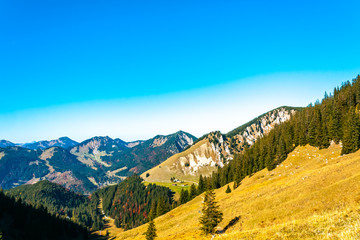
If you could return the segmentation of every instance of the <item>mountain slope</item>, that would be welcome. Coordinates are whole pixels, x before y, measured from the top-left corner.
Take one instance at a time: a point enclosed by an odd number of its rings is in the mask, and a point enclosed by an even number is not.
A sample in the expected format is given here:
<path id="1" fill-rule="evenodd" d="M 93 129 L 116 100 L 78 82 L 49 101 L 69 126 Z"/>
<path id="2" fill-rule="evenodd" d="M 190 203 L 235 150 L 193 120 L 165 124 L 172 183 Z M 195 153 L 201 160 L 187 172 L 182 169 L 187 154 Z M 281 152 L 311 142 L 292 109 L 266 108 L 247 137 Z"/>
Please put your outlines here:
<path id="1" fill-rule="evenodd" d="M 90 191 L 95 189 L 95 187 L 86 176 L 94 174 L 94 171 L 80 163 L 77 159 L 66 150 L 59 147 L 54 147 L 43 150 L 34 150 L 18 147 L 9 147 L 4 149 L 0 149 L 0 186 L 5 189 L 11 188 L 17 186 L 28 183 L 28 184 L 35 183 L 43 179 L 47 179 L 53 182 L 58 183 L 74 191 L 89 193 Z"/>
<path id="2" fill-rule="evenodd" d="M 341 213 L 347 211 L 351 217 L 360 207 L 360 151 L 348 155 L 340 156 L 341 149 L 340 145 L 332 144 L 329 148 L 320 150 L 311 146 L 297 147 L 281 165 L 271 171 L 264 169 L 251 176 L 244 179 L 239 187 L 228 194 L 225 193 L 226 186 L 216 190 L 217 200 L 224 215 L 224 219 L 219 226 L 219 230 L 224 229 L 230 221 L 236 217 L 241 217 L 238 222 L 218 238 L 220 239 L 265 239 L 273 237 L 277 239 L 282 239 L 282 233 L 288 239 L 302 239 L 318 237 L 341 236 L 342 231 L 344 234 L 349 226 L 344 224 L 348 222 L 347 216 Z M 201 235 L 199 221 L 203 195 L 200 195 L 191 201 L 156 219 L 155 223 L 159 240 L 164 239 L 210 239 Z M 116 234 L 117 239 L 146 239 L 141 234 L 146 231 L 147 225 L 143 225 L 135 229 Z M 336 213 L 339 219 L 327 221 L 333 225 L 322 228 L 311 222 L 324 216 L 332 216 Z M 295 224 L 309 226 L 311 229 L 293 228 Z M 358 229 L 351 228 L 357 231 L 354 236 L 360 233 Z M 315 232 L 320 229 L 324 232 Z M 269 232 L 269 236 L 263 233 Z"/>
<path id="3" fill-rule="evenodd" d="M 227 162 L 232 159 L 235 153 L 240 153 L 247 147 L 253 145 L 256 140 L 272 130 L 274 126 L 289 120 L 298 108 L 288 107 L 281 107 L 268 112 L 237 128 L 227 134 L 222 134 L 219 132 L 213 132 L 202 137 L 192 146 L 185 151 L 171 157 L 159 165 L 145 172 L 142 176 L 146 181 L 153 182 L 157 182 L 170 181 L 171 176 L 182 180 L 197 181 L 199 174 L 207 175 L 216 170 L 218 166 L 222 167 Z"/>
<path id="4" fill-rule="evenodd" d="M 95 222 L 101 222 L 101 214 L 96 210 L 100 200 L 94 194 L 90 198 L 86 196 L 75 193 L 58 184 L 50 182 L 45 180 L 46 181 L 41 181 L 35 184 L 27 184 L 5 191 L 6 195 L 16 198 L 21 197 L 22 201 L 33 206 L 38 206 L 40 205 L 46 208 L 49 213 L 66 218 L 67 217 L 73 221 L 89 228 L 96 225 Z"/>
<path id="5" fill-rule="evenodd" d="M 12 240 L 34 239 L 53 240 L 72 240 L 70 239 L 78 240 L 82 239 L 84 240 L 88 239 L 89 235 L 86 228 L 65 219 L 49 214 L 43 207 L 35 208 L 36 207 L 24 203 L 20 201 L 15 201 L 15 199 L 7 196 L 1 191 L 0 194 L 0 225 L 1 239 Z"/>

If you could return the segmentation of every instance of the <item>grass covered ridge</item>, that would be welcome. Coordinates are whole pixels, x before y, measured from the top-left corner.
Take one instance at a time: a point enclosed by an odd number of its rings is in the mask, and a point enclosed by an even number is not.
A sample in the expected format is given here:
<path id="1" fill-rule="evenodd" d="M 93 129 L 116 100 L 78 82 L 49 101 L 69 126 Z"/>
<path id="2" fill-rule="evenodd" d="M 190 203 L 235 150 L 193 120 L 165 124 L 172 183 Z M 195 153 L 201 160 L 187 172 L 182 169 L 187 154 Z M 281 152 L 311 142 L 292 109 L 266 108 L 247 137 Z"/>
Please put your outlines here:
<path id="1" fill-rule="evenodd" d="M 228 194 L 225 193 L 227 186 L 215 190 L 220 207 L 224 214 L 224 219 L 219 226 L 219 230 L 223 230 L 231 220 L 238 216 L 240 220 L 221 235 L 217 235 L 215 239 L 251 239 L 256 236 L 259 240 L 264 238 L 275 239 L 291 239 L 308 238 L 333 239 L 340 238 L 349 232 L 346 236 L 350 237 L 359 234 L 359 222 L 358 218 L 360 202 L 360 152 L 340 156 L 341 149 L 340 145 L 332 145 L 327 149 L 320 150 L 309 146 L 296 148 L 281 165 L 272 171 L 262 170 L 250 177 L 245 178 L 237 189 Z M 200 195 L 191 201 L 154 220 L 157 229 L 158 239 L 211 239 L 201 235 L 198 222 L 203 195 Z M 117 239 L 145 239 L 144 233 L 147 228 L 146 224 L 134 229 L 113 235 Z"/>

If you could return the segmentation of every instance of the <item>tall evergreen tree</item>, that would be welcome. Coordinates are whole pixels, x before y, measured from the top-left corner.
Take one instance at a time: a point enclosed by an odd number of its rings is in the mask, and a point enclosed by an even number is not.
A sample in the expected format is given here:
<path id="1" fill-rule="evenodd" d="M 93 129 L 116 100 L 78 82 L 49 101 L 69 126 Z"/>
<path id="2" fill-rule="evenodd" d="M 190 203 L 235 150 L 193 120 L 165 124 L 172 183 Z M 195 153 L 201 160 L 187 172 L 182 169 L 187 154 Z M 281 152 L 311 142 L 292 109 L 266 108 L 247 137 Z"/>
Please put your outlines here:
<path id="1" fill-rule="evenodd" d="M 202 175 L 200 174 L 199 178 L 198 189 L 198 194 L 199 194 L 203 193 L 206 189 L 206 184 Z"/>
<path id="2" fill-rule="evenodd" d="M 151 219 L 155 219 L 157 216 L 157 205 L 155 201 L 152 201 L 151 208 L 149 214 L 149 218 Z"/>
<path id="3" fill-rule="evenodd" d="M 147 231 L 145 232 L 146 238 L 146 240 L 153 240 L 157 237 L 155 224 L 154 223 L 153 219 L 151 219 L 149 223 Z"/>
<path id="4" fill-rule="evenodd" d="M 118 215 L 117 217 L 116 215 L 114 222 L 115 226 L 118 228 L 122 227 L 121 226 L 121 222 Z"/>
<path id="5" fill-rule="evenodd" d="M 165 202 L 163 197 L 160 197 L 159 201 L 158 202 L 156 211 L 156 215 L 159 216 L 164 215 L 162 214 L 166 213 L 166 209 Z"/>
<path id="6" fill-rule="evenodd" d="M 206 234 L 210 234 L 215 232 L 215 227 L 222 221 L 223 217 L 223 213 L 219 210 L 219 206 L 217 204 L 215 200 L 215 192 L 212 190 L 208 190 L 205 194 L 202 210 L 202 215 L 200 218 L 201 230 Z"/>
<path id="7" fill-rule="evenodd" d="M 180 195 L 180 204 L 183 204 L 189 201 L 189 194 L 188 190 L 186 190 L 182 189 Z"/>
<path id="8" fill-rule="evenodd" d="M 197 190 L 195 184 L 192 184 L 190 188 L 190 194 L 189 198 L 190 200 L 197 196 Z"/>
<path id="9" fill-rule="evenodd" d="M 231 190 L 228 184 L 226 191 L 226 193 L 231 193 Z"/>

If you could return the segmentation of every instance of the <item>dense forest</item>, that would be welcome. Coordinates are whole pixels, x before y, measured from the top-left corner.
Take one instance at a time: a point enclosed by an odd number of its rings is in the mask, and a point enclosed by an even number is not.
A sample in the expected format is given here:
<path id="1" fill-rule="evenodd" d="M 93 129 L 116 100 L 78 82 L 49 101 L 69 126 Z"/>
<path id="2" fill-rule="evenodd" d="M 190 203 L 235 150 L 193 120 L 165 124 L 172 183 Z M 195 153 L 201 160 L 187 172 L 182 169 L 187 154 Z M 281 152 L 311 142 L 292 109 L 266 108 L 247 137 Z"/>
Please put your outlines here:
<path id="1" fill-rule="evenodd" d="M 86 228 L 69 220 L 49 214 L 47 210 L 44 207 L 40 206 L 36 208 L 24 202 L 20 199 L 16 200 L 14 198 L 7 196 L 0 190 L 0 230 L 2 234 L 2 239 L 13 240 L 23 239 L 50 240 L 55 240 L 88 239 L 88 233 Z"/>
<path id="2" fill-rule="evenodd" d="M 94 192 L 102 198 L 103 207 L 105 214 L 116 220 L 115 221 L 115 225 L 124 229 L 125 230 L 136 227 L 149 221 L 149 217 L 151 213 L 152 218 L 159 216 L 169 211 L 173 207 L 174 207 L 173 192 L 168 188 L 152 184 L 145 186 L 142 178 L 137 175 L 133 175 L 117 185 L 107 187 Z"/>
<path id="3" fill-rule="evenodd" d="M 21 199 L 23 202 L 36 208 L 43 208 L 52 215 L 72 220 L 74 222 L 84 227 L 94 230 L 98 230 L 102 228 L 103 224 L 100 213 L 97 208 L 100 200 L 97 194 L 93 194 L 89 196 L 86 196 L 75 193 L 59 185 L 45 180 L 32 185 L 24 185 L 6 191 L 6 195 L 16 198 L 17 200 Z"/>

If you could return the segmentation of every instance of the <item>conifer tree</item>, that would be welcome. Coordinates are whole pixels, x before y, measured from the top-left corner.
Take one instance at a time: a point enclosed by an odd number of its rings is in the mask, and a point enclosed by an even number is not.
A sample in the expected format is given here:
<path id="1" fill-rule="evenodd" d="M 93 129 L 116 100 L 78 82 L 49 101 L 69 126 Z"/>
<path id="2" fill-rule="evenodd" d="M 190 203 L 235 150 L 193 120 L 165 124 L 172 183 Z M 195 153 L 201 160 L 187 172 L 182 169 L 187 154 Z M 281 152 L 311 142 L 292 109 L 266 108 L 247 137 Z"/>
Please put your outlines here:
<path id="1" fill-rule="evenodd" d="M 202 210 L 202 215 L 200 218 L 201 230 L 206 234 L 210 234 L 215 232 L 215 227 L 222 221 L 223 217 L 223 213 L 219 210 L 219 206 L 217 204 L 215 200 L 215 192 L 212 190 L 208 190 L 205 194 Z"/>
<path id="2" fill-rule="evenodd" d="M 157 237 L 155 225 L 153 219 L 151 219 L 149 223 L 147 231 L 145 232 L 146 238 L 146 240 L 153 240 Z"/>
<path id="3" fill-rule="evenodd" d="M 149 214 L 149 218 L 151 219 L 155 219 L 157 216 L 157 205 L 155 201 L 152 201 L 151 208 Z"/>
<path id="4" fill-rule="evenodd" d="M 238 186 L 237 182 L 235 181 L 234 180 L 233 189 L 234 191 Z"/>
<path id="5" fill-rule="evenodd" d="M 196 197 L 197 195 L 197 190 L 195 184 L 192 184 L 190 188 L 190 193 L 189 200 L 190 200 Z"/>
<path id="6" fill-rule="evenodd" d="M 119 218 L 120 217 L 116 216 L 114 222 L 115 226 L 118 228 L 122 227 L 121 226 L 121 223 Z"/>
<path id="7" fill-rule="evenodd" d="M 189 194 L 188 190 L 186 190 L 182 189 L 180 195 L 180 204 L 183 204 L 189 201 Z"/>
<path id="8" fill-rule="evenodd" d="M 156 211 L 156 215 L 159 216 L 164 215 L 162 214 L 166 213 L 166 209 L 165 202 L 163 197 L 160 197 L 159 201 L 158 202 Z"/>
<path id="9" fill-rule="evenodd" d="M 199 194 L 203 193 L 206 189 L 206 185 L 202 175 L 200 173 L 198 188 L 198 194 Z"/>
<path id="10" fill-rule="evenodd" d="M 230 187 L 229 186 L 228 184 L 226 191 L 226 193 L 230 193 L 231 191 Z"/>

